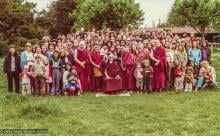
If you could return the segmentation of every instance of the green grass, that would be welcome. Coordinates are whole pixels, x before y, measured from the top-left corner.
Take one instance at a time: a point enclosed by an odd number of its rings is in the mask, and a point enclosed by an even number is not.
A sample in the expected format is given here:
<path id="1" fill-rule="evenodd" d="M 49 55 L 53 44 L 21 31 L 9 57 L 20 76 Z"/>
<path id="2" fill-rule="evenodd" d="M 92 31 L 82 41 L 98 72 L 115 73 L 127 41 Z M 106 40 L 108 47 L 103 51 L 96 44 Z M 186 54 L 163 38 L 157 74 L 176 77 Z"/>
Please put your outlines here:
<path id="1" fill-rule="evenodd" d="M 180 135 L 187 136 L 216 136 L 220 135 L 220 92 L 217 90 L 212 90 L 195 93 L 177 93 L 173 92 L 146 94 L 134 94 L 130 97 L 106 97 L 96 98 L 94 94 L 87 93 L 81 97 L 69 97 L 53 96 L 42 97 L 24 96 L 7 93 L 5 76 L 0 73 L 1 80 L 0 81 L 0 128 L 33 129 L 48 129 L 51 136 L 81 136 L 88 135 L 95 136 L 99 135 L 128 136 L 157 135 L 172 136 Z M 215 67 L 219 78 L 220 76 L 220 55 L 215 52 L 213 64 Z"/>

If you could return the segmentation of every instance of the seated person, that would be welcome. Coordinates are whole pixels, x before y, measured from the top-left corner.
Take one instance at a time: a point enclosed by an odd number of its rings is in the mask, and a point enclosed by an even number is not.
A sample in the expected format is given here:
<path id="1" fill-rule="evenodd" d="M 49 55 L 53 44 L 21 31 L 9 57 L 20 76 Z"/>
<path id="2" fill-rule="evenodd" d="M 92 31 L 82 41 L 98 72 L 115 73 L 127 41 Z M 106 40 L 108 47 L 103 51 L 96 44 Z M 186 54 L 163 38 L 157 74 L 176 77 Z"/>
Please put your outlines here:
<path id="1" fill-rule="evenodd" d="M 75 68 L 72 68 L 71 72 L 67 75 L 67 82 L 68 82 L 65 86 L 65 93 L 66 91 L 68 95 L 72 95 L 76 92 L 74 91 L 77 91 L 77 95 L 80 96 L 82 91 L 81 90 L 81 86 L 79 78 L 77 72 Z"/>
<path id="2" fill-rule="evenodd" d="M 122 88 L 122 80 L 120 76 L 119 75 L 119 71 L 120 69 L 117 62 L 114 61 L 114 56 L 115 55 L 111 54 L 108 56 L 108 60 L 105 65 L 105 71 L 104 88 L 104 93 L 115 93 L 121 90 Z"/>
<path id="3" fill-rule="evenodd" d="M 209 87 L 215 87 L 216 81 L 216 76 L 215 69 L 211 66 L 209 65 L 208 61 L 202 61 L 201 63 L 201 67 L 199 73 L 198 82 L 197 80 L 196 89 L 195 88 L 196 92 L 198 89 L 203 89 Z"/>

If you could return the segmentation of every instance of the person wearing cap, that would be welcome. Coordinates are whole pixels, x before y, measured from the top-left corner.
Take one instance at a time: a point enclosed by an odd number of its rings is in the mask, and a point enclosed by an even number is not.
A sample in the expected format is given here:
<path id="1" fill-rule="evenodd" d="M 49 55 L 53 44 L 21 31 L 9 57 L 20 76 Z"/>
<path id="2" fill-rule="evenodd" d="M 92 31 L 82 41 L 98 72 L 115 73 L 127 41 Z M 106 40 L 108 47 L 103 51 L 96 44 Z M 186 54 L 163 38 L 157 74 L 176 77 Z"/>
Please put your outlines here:
<path id="1" fill-rule="evenodd" d="M 34 80 L 35 87 L 33 91 L 34 95 L 39 96 L 45 95 L 45 84 L 46 70 L 41 57 L 42 56 L 38 55 L 36 56 L 35 57 L 35 62 L 32 67 L 32 69 Z"/>
<path id="2" fill-rule="evenodd" d="M 15 92 L 18 93 L 19 93 L 19 75 L 21 71 L 20 62 L 20 57 L 17 53 L 15 46 L 16 45 L 10 45 L 9 51 L 7 56 L 5 57 L 3 65 L 3 72 L 7 75 L 8 87 L 8 92 L 13 92 L 13 81 L 15 84 Z"/>

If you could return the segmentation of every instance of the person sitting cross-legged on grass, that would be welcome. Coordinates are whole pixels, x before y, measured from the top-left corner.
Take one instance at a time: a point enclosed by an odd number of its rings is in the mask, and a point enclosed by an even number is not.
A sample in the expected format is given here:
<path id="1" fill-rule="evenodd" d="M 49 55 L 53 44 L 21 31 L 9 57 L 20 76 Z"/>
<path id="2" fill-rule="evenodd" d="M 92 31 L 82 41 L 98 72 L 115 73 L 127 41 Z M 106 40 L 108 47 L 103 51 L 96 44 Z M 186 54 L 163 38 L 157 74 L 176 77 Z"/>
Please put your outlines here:
<path id="1" fill-rule="evenodd" d="M 203 89 L 209 87 L 215 87 L 216 81 L 216 76 L 215 69 L 211 66 L 209 65 L 208 61 L 202 61 L 201 64 L 200 73 L 199 71 L 199 76 L 195 90 L 197 91 L 199 89 Z"/>

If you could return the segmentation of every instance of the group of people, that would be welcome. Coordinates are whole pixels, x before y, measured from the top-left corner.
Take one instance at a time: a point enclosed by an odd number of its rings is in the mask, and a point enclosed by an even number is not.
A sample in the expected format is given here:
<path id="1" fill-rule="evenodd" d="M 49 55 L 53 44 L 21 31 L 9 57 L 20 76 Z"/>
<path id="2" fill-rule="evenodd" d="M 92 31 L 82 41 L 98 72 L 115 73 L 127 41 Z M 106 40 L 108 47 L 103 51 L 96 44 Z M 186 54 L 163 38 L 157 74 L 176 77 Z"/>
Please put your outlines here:
<path id="1" fill-rule="evenodd" d="M 15 92 L 25 94 L 31 94 L 39 96 L 50 95 L 80 95 L 84 92 L 101 92 L 110 94 L 125 91 L 132 91 L 140 93 L 145 92 L 161 92 L 166 90 L 185 91 L 195 91 L 209 87 L 215 87 L 216 83 L 216 76 L 215 69 L 209 65 L 211 62 L 211 52 L 208 42 L 192 34 L 182 33 L 181 35 L 173 34 L 170 29 L 164 29 L 164 31 L 149 31 L 135 30 L 131 31 L 127 28 L 117 32 L 106 29 L 106 31 L 93 29 L 86 31 L 83 27 L 80 30 L 70 34 L 64 35 L 59 35 L 54 40 L 47 36 L 43 37 L 41 42 L 33 44 L 29 43 L 25 43 L 25 51 L 18 53 L 14 45 L 9 46 L 9 52 L 4 61 L 4 71 L 7 75 L 9 93 L 13 91 L 13 82 L 15 82 Z"/>

